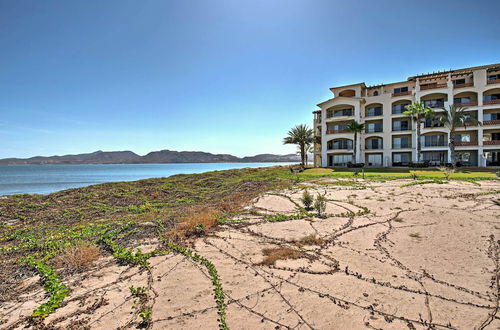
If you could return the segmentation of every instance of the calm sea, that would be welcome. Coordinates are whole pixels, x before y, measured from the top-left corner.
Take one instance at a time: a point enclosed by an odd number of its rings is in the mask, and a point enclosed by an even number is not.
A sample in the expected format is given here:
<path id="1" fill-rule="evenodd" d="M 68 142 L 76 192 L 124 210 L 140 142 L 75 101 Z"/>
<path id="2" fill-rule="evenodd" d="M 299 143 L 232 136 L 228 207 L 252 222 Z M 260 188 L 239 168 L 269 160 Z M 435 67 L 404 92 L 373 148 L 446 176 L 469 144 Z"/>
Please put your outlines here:
<path id="1" fill-rule="evenodd" d="M 150 178 L 170 176 L 176 174 L 185 174 L 198 173 L 216 170 L 243 168 L 250 168 L 280 165 L 287 165 L 291 163 L 187 163 L 183 164 L 99 164 L 69 165 L 0 165 L 0 195 L 27 193 L 45 194 L 61 190 L 91 185 L 105 182 L 128 181 Z"/>

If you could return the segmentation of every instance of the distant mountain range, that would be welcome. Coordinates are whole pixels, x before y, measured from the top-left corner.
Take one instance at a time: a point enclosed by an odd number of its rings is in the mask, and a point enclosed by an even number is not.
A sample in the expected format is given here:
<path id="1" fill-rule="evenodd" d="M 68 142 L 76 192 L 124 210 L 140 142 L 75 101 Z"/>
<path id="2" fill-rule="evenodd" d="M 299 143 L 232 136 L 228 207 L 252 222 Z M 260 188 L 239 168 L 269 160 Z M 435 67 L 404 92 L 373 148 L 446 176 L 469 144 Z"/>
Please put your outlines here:
<path id="1" fill-rule="evenodd" d="M 130 151 L 110 151 L 112 152 L 97 151 L 92 153 L 82 154 L 44 157 L 38 156 L 24 159 L 16 158 L 12 158 L 0 159 L 0 164 L 6 165 L 23 164 L 127 164 L 150 163 L 216 163 L 239 162 L 300 162 L 300 156 L 293 154 L 284 155 L 262 154 L 249 157 L 240 158 L 229 154 L 214 154 L 196 151 L 180 151 L 162 150 L 148 153 L 147 155 L 143 156 L 138 155 Z"/>

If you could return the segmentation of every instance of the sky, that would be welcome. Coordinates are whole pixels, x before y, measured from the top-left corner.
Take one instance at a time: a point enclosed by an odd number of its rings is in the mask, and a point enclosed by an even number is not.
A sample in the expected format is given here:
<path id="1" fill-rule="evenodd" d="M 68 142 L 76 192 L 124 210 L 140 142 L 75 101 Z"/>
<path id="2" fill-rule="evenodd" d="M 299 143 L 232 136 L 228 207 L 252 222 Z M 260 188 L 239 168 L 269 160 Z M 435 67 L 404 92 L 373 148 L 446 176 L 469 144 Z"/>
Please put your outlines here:
<path id="1" fill-rule="evenodd" d="M 195 150 L 244 156 L 265 153 L 296 153 L 296 146 L 282 145 L 282 140 L 293 125 L 305 123 L 311 125 L 316 104 L 332 97 L 329 87 L 365 81 L 368 85 L 401 81 L 415 74 L 500 62 L 500 0 L 412 1 L 262 0 L 105 0 L 101 1 L 59 0 L 0 0 L 0 158 L 60 155 L 97 151 L 130 150 L 142 155 L 155 150 Z"/>

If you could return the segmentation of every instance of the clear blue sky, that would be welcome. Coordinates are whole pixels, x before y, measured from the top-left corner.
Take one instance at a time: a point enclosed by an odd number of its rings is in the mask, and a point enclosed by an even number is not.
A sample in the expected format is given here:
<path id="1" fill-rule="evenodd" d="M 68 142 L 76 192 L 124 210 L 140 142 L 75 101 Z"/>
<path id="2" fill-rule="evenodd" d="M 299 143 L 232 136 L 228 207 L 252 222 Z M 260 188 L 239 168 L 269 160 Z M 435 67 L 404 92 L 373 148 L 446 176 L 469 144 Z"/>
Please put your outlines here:
<path id="1" fill-rule="evenodd" d="M 242 155 L 295 152 L 295 147 L 282 145 L 281 141 L 290 127 L 300 123 L 311 123 L 315 105 L 331 96 L 328 88 L 335 85 L 364 81 L 369 84 L 398 81 L 418 73 L 500 62 L 500 1 L 424 1 L 218 0 L 164 0 L 130 1 L 126 0 L 78 1 L 0 0 L 0 158 L 90 152 L 97 150 L 131 150 L 141 154 L 160 149 L 193 150 Z"/>

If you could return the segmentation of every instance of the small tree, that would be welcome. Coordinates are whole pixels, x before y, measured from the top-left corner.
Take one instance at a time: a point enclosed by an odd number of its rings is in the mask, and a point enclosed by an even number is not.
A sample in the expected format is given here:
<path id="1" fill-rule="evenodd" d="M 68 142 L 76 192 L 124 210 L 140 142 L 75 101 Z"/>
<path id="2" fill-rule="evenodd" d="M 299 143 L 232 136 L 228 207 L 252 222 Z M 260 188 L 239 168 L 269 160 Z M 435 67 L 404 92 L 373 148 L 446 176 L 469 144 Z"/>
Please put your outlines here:
<path id="1" fill-rule="evenodd" d="M 477 119 L 472 117 L 466 112 L 467 108 L 465 107 L 458 107 L 454 105 L 451 105 L 447 108 L 440 108 L 444 111 L 435 114 L 434 121 L 442 124 L 449 129 L 449 141 L 450 157 L 454 168 L 456 166 L 455 149 L 455 133 L 458 127 L 463 126 L 465 130 L 468 125 L 479 125 L 481 124 Z"/>
<path id="2" fill-rule="evenodd" d="M 354 159 L 354 163 L 357 163 L 357 141 L 358 133 L 361 133 L 364 129 L 364 125 L 363 123 L 359 123 L 355 121 L 351 121 L 347 126 L 346 129 L 349 133 L 350 132 L 354 133 L 353 147 Z"/>
<path id="3" fill-rule="evenodd" d="M 325 196 L 318 193 L 316 199 L 314 203 L 314 209 L 317 211 L 318 217 L 323 217 L 326 211 L 326 202 L 327 200 Z"/>
<path id="4" fill-rule="evenodd" d="M 421 154 L 421 121 L 425 118 L 429 118 L 433 116 L 434 112 L 430 107 L 425 107 L 423 102 L 414 102 L 406 107 L 407 111 L 403 112 L 404 115 L 409 116 L 415 121 L 416 125 L 416 133 L 417 143 L 416 148 L 417 158 L 417 162 L 420 162 Z"/>
<path id="5" fill-rule="evenodd" d="M 302 195 L 302 196 L 301 200 L 306 210 L 310 210 L 314 200 L 313 196 L 306 190 L 305 190 Z"/>
<path id="6" fill-rule="evenodd" d="M 301 160 L 302 165 L 306 166 L 306 150 L 307 146 L 311 145 L 315 140 L 314 133 L 313 129 L 310 129 L 306 124 L 302 124 L 294 127 L 288 132 L 288 136 L 283 139 L 283 144 L 294 144 L 298 145 L 300 150 Z"/>

